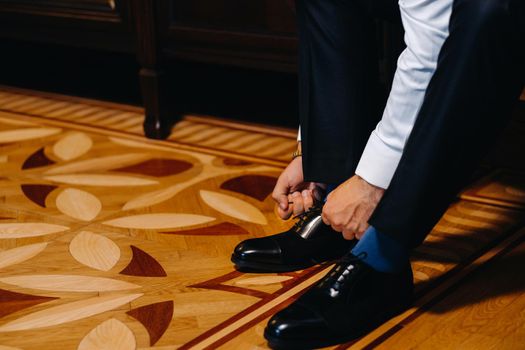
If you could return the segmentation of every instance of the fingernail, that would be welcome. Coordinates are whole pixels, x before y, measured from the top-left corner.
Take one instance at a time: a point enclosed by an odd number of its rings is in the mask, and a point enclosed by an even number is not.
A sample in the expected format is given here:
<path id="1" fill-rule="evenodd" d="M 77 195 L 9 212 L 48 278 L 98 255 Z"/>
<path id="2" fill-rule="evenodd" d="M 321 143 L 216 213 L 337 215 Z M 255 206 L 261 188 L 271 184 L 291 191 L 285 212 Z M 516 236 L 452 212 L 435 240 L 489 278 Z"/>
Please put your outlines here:
<path id="1" fill-rule="evenodd" d="M 286 210 L 286 204 L 284 203 L 280 203 L 280 207 L 282 210 Z"/>

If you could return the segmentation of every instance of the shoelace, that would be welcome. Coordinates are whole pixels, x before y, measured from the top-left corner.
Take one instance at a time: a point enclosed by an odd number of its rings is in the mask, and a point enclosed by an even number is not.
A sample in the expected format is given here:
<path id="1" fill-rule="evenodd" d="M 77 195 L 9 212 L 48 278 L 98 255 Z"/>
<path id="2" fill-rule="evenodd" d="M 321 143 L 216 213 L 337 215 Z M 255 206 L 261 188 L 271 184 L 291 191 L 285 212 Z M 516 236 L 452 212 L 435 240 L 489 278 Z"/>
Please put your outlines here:
<path id="1" fill-rule="evenodd" d="M 297 219 L 298 217 L 299 221 L 293 226 L 296 227 L 300 227 L 308 220 L 313 216 L 315 215 L 319 215 L 322 211 L 322 207 L 316 206 L 315 206 L 304 212 L 293 217 L 293 219 Z"/>
<path id="2" fill-rule="evenodd" d="M 344 285 L 348 281 L 348 277 L 353 271 L 355 269 L 354 262 L 362 260 L 366 258 L 367 256 L 366 252 L 363 252 L 356 256 L 351 255 L 350 253 L 344 256 L 340 260 L 340 264 L 347 264 L 343 271 L 338 274 L 339 275 L 333 277 L 335 280 L 329 290 L 331 297 L 337 297 Z"/>

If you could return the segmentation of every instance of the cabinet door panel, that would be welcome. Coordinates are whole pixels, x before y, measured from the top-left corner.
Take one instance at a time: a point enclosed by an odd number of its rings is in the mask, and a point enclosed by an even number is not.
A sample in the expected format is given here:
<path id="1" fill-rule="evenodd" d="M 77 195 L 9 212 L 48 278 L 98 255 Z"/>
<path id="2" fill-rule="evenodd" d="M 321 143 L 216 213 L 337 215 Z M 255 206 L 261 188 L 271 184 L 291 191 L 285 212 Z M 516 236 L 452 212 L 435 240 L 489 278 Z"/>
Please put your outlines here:
<path id="1" fill-rule="evenodd" d="M 172 25 L 179 26 L 203 28 L 215 29 L 229 31 L 254 32 L 272 34 L 287 34 L 292 35 L 295 31 L 295 21 L 293 11 L 287 0 L 223 0 L 219 1 L 215 0 L 174 0 L 172 3 Z"/>

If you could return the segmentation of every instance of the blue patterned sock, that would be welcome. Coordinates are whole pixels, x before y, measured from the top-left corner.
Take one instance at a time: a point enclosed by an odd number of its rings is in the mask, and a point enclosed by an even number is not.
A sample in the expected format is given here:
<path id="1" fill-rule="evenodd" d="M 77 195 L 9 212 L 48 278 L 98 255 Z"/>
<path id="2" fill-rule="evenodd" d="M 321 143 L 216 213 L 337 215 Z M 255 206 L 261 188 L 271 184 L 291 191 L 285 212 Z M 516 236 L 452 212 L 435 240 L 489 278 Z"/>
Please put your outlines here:
<path id="1" fill-rule="evenodd" d="M 364 252 L 367 254 L 363 261 L 377 271 L 389 273 L 400 271 L 407 262 L 409 258 L 409 250 L 393 238 L 386 234 L 380 232 L 373 227 L 371 225 L 351 251 L 356 256 Z"/>

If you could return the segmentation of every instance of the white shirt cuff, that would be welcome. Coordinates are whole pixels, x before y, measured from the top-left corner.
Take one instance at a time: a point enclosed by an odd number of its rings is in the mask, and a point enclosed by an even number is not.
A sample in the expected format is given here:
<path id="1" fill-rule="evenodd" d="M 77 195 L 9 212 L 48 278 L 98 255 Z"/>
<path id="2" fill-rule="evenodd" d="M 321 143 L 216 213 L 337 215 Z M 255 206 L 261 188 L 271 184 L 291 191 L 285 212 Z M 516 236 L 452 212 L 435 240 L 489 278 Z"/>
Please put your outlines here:
<path id="1" fill-rule="evenodd" d="M 397 150 L 390 147 L 382 141 L 374 130 L 371 135 L 363 152 L 356 170 L 355 173 L 371 184 L 384 189 L 387 189 L 392 179 L 401 158 L 402 150 Z"/>

